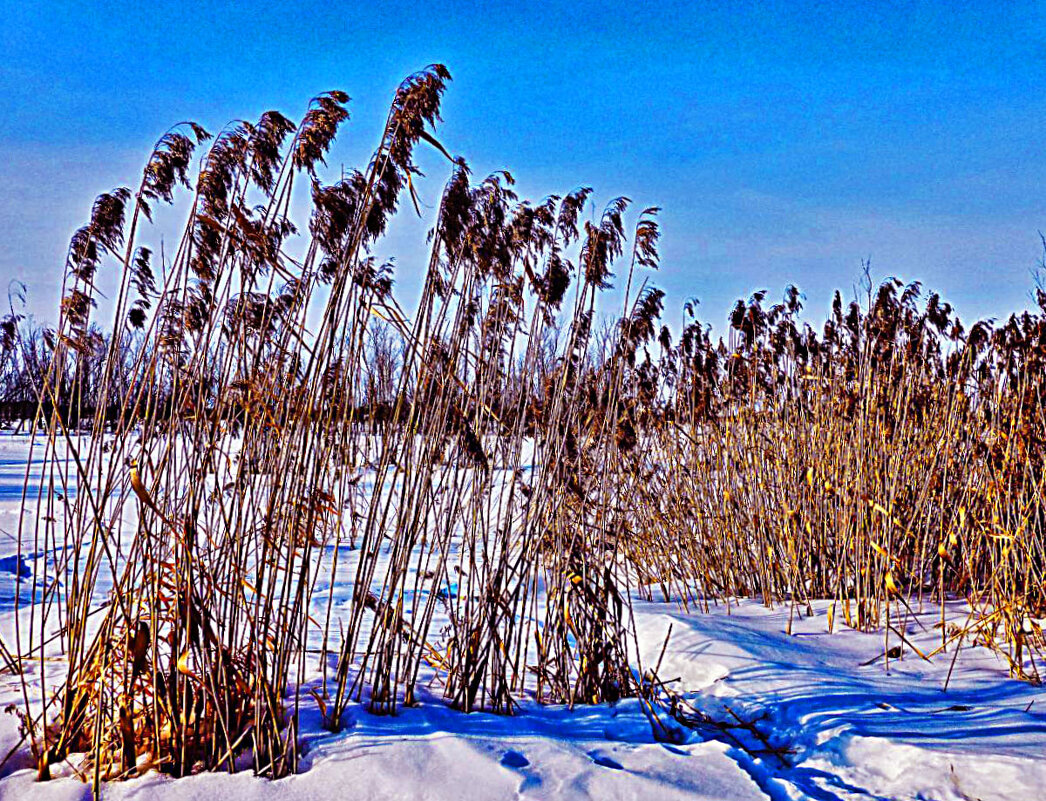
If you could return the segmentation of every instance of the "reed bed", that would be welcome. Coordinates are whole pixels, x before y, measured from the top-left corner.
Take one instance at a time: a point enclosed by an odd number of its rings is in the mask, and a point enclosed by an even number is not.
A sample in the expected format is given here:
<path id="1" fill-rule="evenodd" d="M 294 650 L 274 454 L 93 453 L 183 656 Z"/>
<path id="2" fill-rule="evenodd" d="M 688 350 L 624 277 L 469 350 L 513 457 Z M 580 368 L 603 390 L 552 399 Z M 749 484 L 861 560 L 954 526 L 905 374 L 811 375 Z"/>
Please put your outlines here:
<path id="1" fill-rule="evenodd" d="M 435 64 L 400 84 L 370 163 L 325 185 L 324 158 L 349 116 L 349 96 L 337 90 L 314 97 L 297 125 L 275 110 L 212 135 L 195 123 L 181 123 L 159 138 L 137 186 L 102 194 L 70 244 L 59 324 L 30 336 L 14 304 L 0 325 L 5 385 L 31 393 L 44 476 L 35 492 L 27 476 L 20 540 L 24 552 L 53 554 L 32 577 L 34 605 L 20 612 L 13 668 L 63 654 L 69 673 L 37 698 L 26 685 L 21 720 L 42 780 L 75 756 L 76 770 L 95 785 L 154 769 L 173 774 L 245 768 L 276 778 L 297 770 L 300 704 L 318 703 L 329 729 L 338 730 L 350 703 L 387 715 L 418 701 L 419 683 L 436 686 L 457 709 L 510 713 L 526 692 L 547 703 L 596 704 L 643 692 L 651 681 L 638 661 L 631 601 L 637 592 L 700 607 L 750 595 L 803 612 L 814 597 L 836 599 L 829 625 L 883 631 L 888 659 L 917 609 L 941 607 L 941 650 L 976 641 L 1005 653 L 1014 675 L 1037 681 L 1043 644 L 1043 357 L 1046 352 L 1046 295 L 1037 313 L 965 329 L 940 297 L 890 280 L 845 308 L 839 297 L 820 334 L 802 321 L 798 290 L 769 307 L 762 292 L 733 309 L 728 338 L 714 344 L 688 304 L 679 342 L 661 322 L 665 296 L 646 281 L 658 264 L 658 208 L 634 211 L 627 197 L 596 207 L 587 187 L 536 202 L 519 199 L 507 172 L 479 180 L 435 136 L 449 71 Z M 391 218 L 403 202 L 418 209 L 419 147 L 445 157 L 448 175 L 437 209 L 417 308 L 406 312 L 395 298 L 393 266 L 373 256 Z M 188 220 L 174 254 L 156 263 L 147 239 L 154 205 L 181 204 Z M 972 603 L 968 627 L 945 626 L 943 604 L 957 595 Z M 599 326 L 615 270 L 623 276 L 623 304 L 607 326 Z M 292 194 L 303 180 L 311 203 L 307 221 L 291 220 Z M 106 301 L 95 287 L 100 270 L 116 270 L 119 291 Z M 315 663 L 323 680 L 306 690 L 301 682 Z M 350 598 L 334 598 L 333 585 L 348 579 Z M 301 258 L 287 253 L 290 239 L 305 242 Z"/>
<path id="2" fill-rule="evenodd" d="M 951 308 L 933 292 L 921 303 L 921 286 L 891 279 L 845 310 L 838 294 L 822 336 L 796 323 L 801 301 L 792 288 L 781 303 L 766 309 L 761 294 L 735 308 L 729 341 L 712 346 L 697 323 L 689 324 L 678 347 L 662 359 L 674 384 L 667 417 L 650 430 L 650 469 L 634 487 L 637 561 L 660 592 L 699 605 L 745 595 L 791 604 L 801 614 L 812 599 L 835 599 L 828 624 L 882 631 L 904 649 L 904 619 L 935 604 L 941 608 L 941 649 L 962 638 L 999 648 L 1015 676 L 1039 682 L 1043 642 L 1041 621 L 1046 605 L 1044 590 L 1042 362 L 1046 319 L 1026 312 L 996 327 L 979 321 L 967 333 Z M 974 610 L 968 626 L 950 630 L 944 620 L 944 603 L 954 597 L 969 599 Z"/>

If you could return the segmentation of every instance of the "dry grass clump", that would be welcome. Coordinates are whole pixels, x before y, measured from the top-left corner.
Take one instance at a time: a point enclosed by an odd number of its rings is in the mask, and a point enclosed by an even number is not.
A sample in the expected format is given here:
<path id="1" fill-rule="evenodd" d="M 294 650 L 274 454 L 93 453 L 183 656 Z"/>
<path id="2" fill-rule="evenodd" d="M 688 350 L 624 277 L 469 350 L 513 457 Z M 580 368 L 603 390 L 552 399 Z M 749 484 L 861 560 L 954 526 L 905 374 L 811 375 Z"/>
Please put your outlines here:
<path id="1" fill-rule="evenodd" d="M 449 73 L 437 64 L 405 80 L 396 94 L 378 147 L 366 169 L 324 186 L 317 171 L 348 111 L 348 95 L 335 91 L 315 97 L 299 126 L 273 111 L 255 123 L 233 122 L 214 138 L 195 123 L 181 123 L 158 140 L 137 189 L 102 194 L 70 245 L 61 312 L 50 360 L 40 380 L 36 421 L 46 473 L 36 493 L 27 482 L 25 506 L 38 509 L 19 534 L 26 551 L 58 554 L 32 581 L 45 597 L 20 623 L 24 657 L 45 663 L 56 646 L 69 660 L 68 676 L 36 703 L 27 688 L 22 720 L 42 777 L 77 753 L 76 769 L 97 784 L 154 767 L 176 776 L 205 769 L 235 769 L 247 754 L 258 772 L 277 777 L 297 768 L 297 718 L 307 650 L 318 645 L 325 682 L 317 697 L 332 729 L 350 700 L 366 698 L 375 712 L 414 702 L 422 664 L 436 668 L 451 703 L 508 712 L 531 676 L 544 700 L 595 702 L 631 693 L 629 579 L 616 551 L 616 519 L 604 511 L 616 491 L 614 482 L 592 478 L 615 459 L 615 430 L 590 413 L 583 399 L 596 392 L 588 357 L 596 298 L 625 247 L 624 198 L 612 202 L 597 222 L 580 223 L 590 192 L 585 189 L 535 205 L 517 199 L 504 172 L 473 185 L 464 160 L 451 158 L 432 133 Z M 451 161 L 418 310 L 410 320 L 392 297 L 392 271 L 370 253 L 406 191 L 416 206 L 414 148 L 429 144 Z M 154 267 L 151 250 L 140 242 L 156 204 L 181 198 L 189 204 L 188 222 L 172 259 Z M 308 177 L 312 207 L 304 259 L 289 256 L 283 245 L 300 228 L 288 218 L 293 184 Z M 120 286 L 111 305 L 113 337 L 96 342 L 97 275 L 114 263 Z M 650 210 L 640 224 L 632 264 L 654 266 L 657 230 Z M 334 615 L 333 577 L 354 570 L 354 594 Z M 556 365 L 547 346 L 560 323 L 568 332 L 567 351 Z M 581 276 L 572 310 L 557 320 L 575 271 Z M 325 610 L 316 610 L 319 582 L 330 580 Z M 370 470 L 377 491 L 360 493 L 359 478 Z M 621 332 L 621 341 L 641 340 L 649 326 Z M 611 386 L 622 386 L 626 369 L 618 357 Z M 194 152 L 205 145 L 193 183 Z M 577 267 L 564 254 L 577 247 Z M 346 567 L 348 545 L 359 549 Z"/>
<path id="2" fill-rule="evenodd" d="M 1023 314 L 995 328 L 980 321 L 967 331 L 935 293 L 920 304 L 920 287 L 889 280 L 862 307 L 854 303 L 845 313 L 839 296 L 821 337 L 797 323 L 799 297 L 791 289 L 782 304 L 764 310 L 761 294 L 734 309 L 730 342 L 712 346 L 697 323 L 689 325 L 679 346 L 664 353 L 661 365 L 675 389 L 650 440 L 652 471 L 635 486 L 638 557 L 645 574 L 667 594 L 704 605 L 713 600 L 760 594 L 768 603 L 786 601 L 802 610 L 812 598 L 835 598 L 830 626 L 837 614 L 848 626 L 897 632 L 914 608 L 943 602 L 954 596 L 970 599 L 984 643 L 1000 644 L 1015 676 L 1038 680 L 1043 642 L 1039 619 L 1046 611 L 1043 483 L 1044 385 L 1041 378 L 1046 350 L 1046 317 Z M 942 647 L 950 639 L 942 623 Z"/>
<path id="3" fill-rule="evenodd" d="M 26 685 L 22 721 L 42 778 L 68 759 L 95 784 L 155 768 L 174 775 L 244 767 L 275 777 L 296 770 L 302 681 L 318 660 L 323 682 L 309 690 L 333 731 L 353 701 L 385 714 L 418 700 L 419 682 L 434 680 L 454 707 L 510 713 L 524 691 L 547 703 L 598 703 L 641 692 L 631 599 L 636 588 L 697 605 L 753 594 L 803 610 L 813 598 L 835 598 L 831 621 L 902 637 L 912 608 L 966 596 L 978 612 L 964 632 L 942 631 L 942 648 L 971 635 L 1006 650 L 1014 674 L 1036 679 L 1043 606 L 1043 374 L 1046 315 L 1017 317 L 996 328 L 980 322 L 967 333 L 941 298 L 891 281 L 845 310 L 840 297 L 820 336 L 801 322 L 798 290 L 768 309 L 762 292 L 732 312 L 729 341 L 713 344 L 689 307 L 679 343 L 659 323 L 665 297 L 641 277 L 659 263 L 657 208 L 644 209 L 629 231 L 629 198 L 616 198 L 595 214 L 588 187 L 535 203 L 519 199 L 507 172 L 479 180 L 434 137 L 449 72 L 436 64 L 402 82 L 370 163 L 328 186 L 319 178 L 324 158 L 349 114 L 349 97 L 339 90 L 314 97 L 298 125 L 277 112 L 230 124 L 214 137 L 195 123 L 178 124 L 158 140 L 137 187 L 101 195 L 70 245 L 59 326 L 15 359 L 21 321 L 14 309 L 0 324 L 4 375 L 28 374 L 45 475 L 37 488 L 27 480 L 20 539 L 24 552 L 55 554 L 32 578 L 35 605 L 18 617 L 21 658 L 45 664 L 58 648 L 68 661 L 68 675 L 36 700 Z M 417 209 L 418 146 L 446 156 L 450 174 L 439 202 L 417 309 L 408 316 L 393 296 L 393 268 L 374 254 L 405 193 Z M 170 260 L 143 244 L 157 202 L 186 205 L 187 224 Z M 115 264 L 118 280 L 107 336 L 99 334 L 97 277 Z M 597 315 L 616 268 L 625 274 L 622 312 L 601 329 Z M 306 179 L 311 212 L 306 225 L 291 220 L 292 192 Z M 347 574 L 354 590 L 348 599 L 335 598 L 334 583 Z M 296 235 L 305 243 L 299 258 L 286 249 Z"/>

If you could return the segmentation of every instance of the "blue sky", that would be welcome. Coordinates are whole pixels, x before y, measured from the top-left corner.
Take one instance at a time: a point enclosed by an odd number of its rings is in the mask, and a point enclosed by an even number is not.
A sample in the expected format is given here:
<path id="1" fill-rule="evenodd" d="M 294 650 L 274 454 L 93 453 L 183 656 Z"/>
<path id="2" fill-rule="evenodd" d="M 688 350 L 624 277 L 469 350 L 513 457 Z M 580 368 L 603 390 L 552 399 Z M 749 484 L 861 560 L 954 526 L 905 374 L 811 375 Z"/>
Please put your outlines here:
<path id="1" fill-rule="evenodd" d="M 720 327 L 733 299 L 764 287 L 776 296 L 791 281 L 804 290 L 814 311 L 825 308 L 833 288 L 851 292 L 867 257 L 875 275 L 919 279 L 956 303 L 962 316 L 1000 316 L 1027 305 L 1046 215 L 1040 180 L 1046 166 L 1042 121 L 1046 116 L 1046 5 L 1016 3 L 663 3 L 656 6 L 579 3 L 266 3 L 29 3 L 0 0 L 0 219 L 6 239 L 0 250 L 0 278 L 28 283 L 36 316 L 50 320 L 69 234 L 84 221 L 96 193 L 136 181 L 152 143 L 172 122 L 194 118 L 213 131 L 235 117 L 251 119 L 270 107 L 299 118 L 310 96 L 337 87 L 351 94 L 353 118 L 328 160 L 332 179 L 341 165 L 359 166 L 374 147 L 392 92 L 405 74 L 437 60 L 455 75 L 445 100 L 441 141 L 468 159 L 477 177 L 504 167 L 515 173 L 521 193 L 536 198 L 591 184 L 601 202 L 620 194 L 663 208 L 663 270 L 653 280 L 668 291 L 672 318 L 688 296 L 701 299 L 701 316 Z M 400 220 L 380 255 L 398 255 L 398 283 L 408 299 L 420 269 L 425 221 Z M 445 176 L 445 164 L 431 156 L 421 196 L 434 206 Z"/>

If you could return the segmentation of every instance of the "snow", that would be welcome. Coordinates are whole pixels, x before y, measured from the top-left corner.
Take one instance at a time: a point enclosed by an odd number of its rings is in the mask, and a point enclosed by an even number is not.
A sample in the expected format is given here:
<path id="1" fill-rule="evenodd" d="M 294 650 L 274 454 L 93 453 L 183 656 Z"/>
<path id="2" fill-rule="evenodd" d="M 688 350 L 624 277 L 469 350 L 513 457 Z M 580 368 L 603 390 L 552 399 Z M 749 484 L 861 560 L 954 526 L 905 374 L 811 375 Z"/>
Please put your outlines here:
<path id="1" fill-rule="evenodd" d="M 774 743 L 791 749 L 791 768 L 769 762 L 752 771 L 772 798 L 850 798 L 1019 799 L 1040 797 L 1046 782 L 1046 702 L 1041 688 L 1009 679 L 1006 665 L 986 648 L 962 649 L 945 691 L 952 651 L 926 662 L 906 648 L 902 660 L 891 660 L 888 673 L 881 660 L 865 664 L 883 653 L 883 637 L 846 630 L 827 633 L 827 603 L 815 604 L 811 617 L 796 617 L 788 635 L 789 608 L 769 610 L 748 601 L 728 611 L 719 608 L 706 615 L 686 615 L 666 606 L 657 614 L 646 604 L 642 614 L 649 646 L 659 646 L 669 623 L 673 626 L 672 640 L 661 671 L 666 677 L 681 675 L 685 690 L 695 694 L 695 705 L 716 719 L 729 719 L 728 707 L 745 720 L 755 720 Z M 924 615 L 925 631 L 911 621 L 905 636 L 925 654 L 940 644 L 941 632 L 933 627 L 938 611 Z M 948 618 L 962 623 L 969 611 L 958 601 L 949 607 Z"/>
<path id="2" fill-rule="evenodd" d="M 1007 666 L 989 650 L 965 645 L 952 665 L 954 645 L 926 662 L 905 645 L 902 658 L 883 661 L 884 636 L 850 631 L 836 618 L 836 632 L 828 633 L 828 603 L 770 609 L 752 599 L 713 607 L 706 613 L 636 599 L 635 611 L 642 665 L 655 665 L 671 630 L 658 675 L 710 723 L 682 731 L 678 743 L 659 742 L 639 700 L 570 709 L 523 700 L 512 717 L 478 713 L 466 715 L 446 707 L 436 686 L 422 692 L 419 705 L 392 716 L 372 716 L 362 704 L 349 707 L 343 730 L 335 735 L 321 728 L 319 711 L 309 692 L 302 692 L 302 768 L 299 774 L 272 782 L 244 772 L 202 774 L 175 780 L 155 773 L 103 787 L 103 796 L 115 799 L 448 799 L 556 798 L 743 799 L 1035 799 L 1046 785 L 1046 699 L 1041 688 L 1008 678 Z M 25 616 L 29 589 L 16 581 L 16 572 L 37 568 L 38 559 L 14 560 L 28 437 L 0 434 L 0 636 L 10 648 L 14 643 L 14 592 L 20 592 Z M 15 754 L 0 771 L 0 799 L 89 799 L 91 789 L 69 770 L 51 782 L 37 783 L 25 748 L 20 748 L 16 716 L 0 714 L 0 759 L 14 748 Z M 899 612 L 906 638 L 925 654 L 941 644 L 940 610 L 929 606 L 915 617 Z M 58 657 L 26 666 L 31 689 L 62 675 L 62 660 Z M 0 708 L 22 703 L 21 679 L 0 672 Z M 350 591 L 348 562 L 334 585 L 335 614 Z M 947 621 L 962 624 L 970 610 L 958 599 L 947 606 Z M 319 686 L 322 667 L 313 660 L 303 688 Z M 325 601 L 330 586 L 320 582 L 315 591 Z"/>

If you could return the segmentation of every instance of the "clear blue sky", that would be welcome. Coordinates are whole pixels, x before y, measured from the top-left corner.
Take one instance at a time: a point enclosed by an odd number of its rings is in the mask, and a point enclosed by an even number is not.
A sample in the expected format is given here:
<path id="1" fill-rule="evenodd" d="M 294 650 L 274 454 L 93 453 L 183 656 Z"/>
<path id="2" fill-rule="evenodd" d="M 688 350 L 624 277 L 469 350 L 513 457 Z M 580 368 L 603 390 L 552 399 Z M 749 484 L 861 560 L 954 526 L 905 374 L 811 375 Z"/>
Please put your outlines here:
<path id="1" fill-rule="evenodd" d="M 1046 219 L 1042 178 L 1046 164 L 1046 6 L 1020 3 L 666 3 L 656 4 L 523 3 L 153 2 L 76 4 L 0 1 L 0 278 L 26 281 L 38 317 L 50 319 L 68 236 L 84 220 L 96 193 L 135 182 L 154 139 L 174 121 L 194 118 L 213 131 L 234 117 L 253 118 L 269 107 L 298 119 L 309 97 L 333 87 L 350 92 L 353 116 L 328 161 L 333 179 L 340 164 L 360 165 L 374 146 L 392 92 L 402 76 L 433 61 L 446 63 L 455 77 L 446 96 L 441 140 L 470 161 L 478 177 L 505 166 L 516 175 L 522 192 L 535 197 L 589 183 L 601 201 L 620 193 L 664 208 L 663 271 L 654 280 L 668 292 L 673 317 L 686 296 L 700 297 L 702 317 L 721 326 L 732 299 L 763 287 L 776 296 L 791 281 L 805 291 L 814 310 L 825 308 L 831 289 L 851 290 L 863 259 L 870 256 L 875 274 L 921 279 L 957 304 L 963 316 L 1004 314 L 1025 305 Z M 399 253 L 399 283 L 409 297 L 426 223 L 403 221 L 384 250 Z M 432 159 L 422 196 L 434 205 L 446 173 L 439 159 Z"/>

